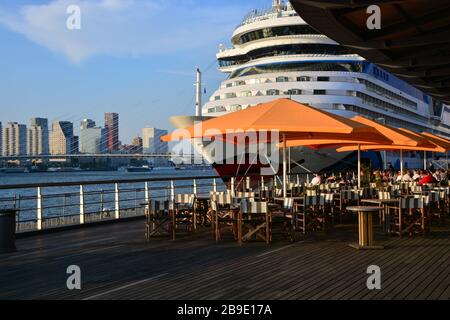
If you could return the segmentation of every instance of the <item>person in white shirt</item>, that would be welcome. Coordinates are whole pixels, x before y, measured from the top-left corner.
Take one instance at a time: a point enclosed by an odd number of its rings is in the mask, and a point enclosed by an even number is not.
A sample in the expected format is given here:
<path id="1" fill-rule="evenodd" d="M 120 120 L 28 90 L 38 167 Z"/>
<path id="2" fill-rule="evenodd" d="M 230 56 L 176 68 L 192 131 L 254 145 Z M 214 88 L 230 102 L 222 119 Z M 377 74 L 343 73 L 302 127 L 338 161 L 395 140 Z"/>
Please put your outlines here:
<path id="1" fill-rule="evenodd" d="M 413 181 L 419 181 L 421 178 L 421 176 L 420 176 L 418 171 L 416 170 L 415 169 L 414 174 L 412 178 Z"/>
<path id="2" fill-rule="evenodd" d="M 322 178 L 320 174 L 316 174 L 314 178 L 312 179 L 311 184 L 314 186 L 319 186 L 322 182 Z"/>
<path id="3" fill-rule="evenodd" d="M 413 180 L 409 174 L 407 170 L 404 170 L 403 175 L 400 173 L 397 178 L 397 182 L 401 182 L 399 181 L 406 182 L 412 182 Z"/>

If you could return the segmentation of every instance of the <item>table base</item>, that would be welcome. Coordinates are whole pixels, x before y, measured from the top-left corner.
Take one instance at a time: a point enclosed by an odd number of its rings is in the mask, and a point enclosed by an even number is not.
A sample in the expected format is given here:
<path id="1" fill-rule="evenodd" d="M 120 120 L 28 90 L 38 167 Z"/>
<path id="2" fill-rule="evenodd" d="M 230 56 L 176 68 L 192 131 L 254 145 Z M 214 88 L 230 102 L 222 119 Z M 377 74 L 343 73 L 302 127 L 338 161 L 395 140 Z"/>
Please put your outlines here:
<path id="1" fill-rule="evenodd" d="M 357 243 L 353 244 L 349 244 L 349 246 L 355 249 L 360 250 L 378 250 L 385 249 L 385 247 L 380 245 L 367 246 L 363 246 Z"/>

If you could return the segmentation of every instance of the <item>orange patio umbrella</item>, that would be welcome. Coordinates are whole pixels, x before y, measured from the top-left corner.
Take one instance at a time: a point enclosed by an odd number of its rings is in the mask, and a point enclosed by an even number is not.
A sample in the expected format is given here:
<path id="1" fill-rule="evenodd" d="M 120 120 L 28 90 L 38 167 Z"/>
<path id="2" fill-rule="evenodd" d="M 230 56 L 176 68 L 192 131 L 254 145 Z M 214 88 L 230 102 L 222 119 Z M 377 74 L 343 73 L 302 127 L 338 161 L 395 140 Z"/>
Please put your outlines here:
<path id="1" fill-rule="evenodd" d="M 371 125 L 392 141 L 392 144 L 369 145 L 351 146 L 344 146 L 337 149 L 338 152 L 343 152 L 354 151 L 358 149 L 363 151 L 374 150 L 396 150 L 400 151 L 400 169 L 403 173 L 403 151 L 435 151 L 440 150 L 437 146 L 429 141 L 423 136 L 409 130 L 400 128 L 398 129 L 358 116 L 351 119 L 359 122 Z"/>
<path id="2" fill-rule="evenodd" d="M 371 126 L 361 123 L 288 99 L 279 99 L 205 121 L 188 128 L 175 130 L 172 134 L 161 137 L 161 141 L 175 141 L 184 139 L 207 138 L 217 137 L 221 139 L 234 141 L 235 136 L 243 135 L 247 132 L 277 131 L 284 145 L 283 152 L 283 184 L 284 194 L 286 194 L 286 145 L 289 140 L 312 140 L 317 141 L 325 139 L 329 141 L 343 140 L 367 144 L 374 143 L 390 143 L 387 139 Z"/>

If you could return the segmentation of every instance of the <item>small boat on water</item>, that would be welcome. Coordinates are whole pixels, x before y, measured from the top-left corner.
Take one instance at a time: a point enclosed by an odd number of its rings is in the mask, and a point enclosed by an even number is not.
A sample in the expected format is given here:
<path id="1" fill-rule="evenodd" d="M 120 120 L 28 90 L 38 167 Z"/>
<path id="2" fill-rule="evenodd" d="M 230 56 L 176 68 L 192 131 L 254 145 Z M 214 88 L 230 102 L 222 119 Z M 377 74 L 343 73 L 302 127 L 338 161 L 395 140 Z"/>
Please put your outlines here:
<path id="1" fill-rule="evenodd" d="M 51 167 L 46 171 L 51 172 L 78 172 L 83 170 L 79 167 Z"/>
<path id="2" fill-rule="evenodd" d="M 128 167 L 123 167 L 119 168 L 119 172 L 138 173 L 152 172 L 153 171 L 153 167 L 149 166 L 126 166 Z"/>

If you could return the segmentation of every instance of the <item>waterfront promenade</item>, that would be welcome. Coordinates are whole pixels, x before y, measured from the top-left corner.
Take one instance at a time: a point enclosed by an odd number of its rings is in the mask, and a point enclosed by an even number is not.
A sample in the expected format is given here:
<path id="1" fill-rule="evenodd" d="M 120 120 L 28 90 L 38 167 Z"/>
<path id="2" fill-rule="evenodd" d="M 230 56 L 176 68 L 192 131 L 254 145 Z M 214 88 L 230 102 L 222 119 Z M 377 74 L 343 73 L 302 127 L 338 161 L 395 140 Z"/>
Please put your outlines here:
<path id="1" fill-rule="evenodd" d="M 388 238 L 377 231 L 376 238 L 377 242 L 386 246 L 386 250 L 358 251 L 351 248 L 347 244 L 356 240 L 357 230 L 355 225 L 336 226 L 329 232 L 309 235 L 293 244 L 277 239 L 270 245 L 259 242 L 251 242 L 240 248 L 231 238 L 215 244 L 208 229 L 178 237 L 176 241 L 156 238 L 147 243 L 144 238 L 144 219 L 20 238 L 16 242 L 18 252 L 1 256 L 0 262 L 0 299 L 234 299 L 450 299 L 450 227 L 434 228 L 431 234 L 421 237 Z M 66 287 L 66 268 L 70 265 L 78 265 L 81 269 L 82 289 L 70 291 Z M 368 265 L 378 265 L 381 269 L 382 290 L 369 291 L 366 286 Z"/>

